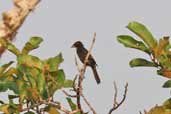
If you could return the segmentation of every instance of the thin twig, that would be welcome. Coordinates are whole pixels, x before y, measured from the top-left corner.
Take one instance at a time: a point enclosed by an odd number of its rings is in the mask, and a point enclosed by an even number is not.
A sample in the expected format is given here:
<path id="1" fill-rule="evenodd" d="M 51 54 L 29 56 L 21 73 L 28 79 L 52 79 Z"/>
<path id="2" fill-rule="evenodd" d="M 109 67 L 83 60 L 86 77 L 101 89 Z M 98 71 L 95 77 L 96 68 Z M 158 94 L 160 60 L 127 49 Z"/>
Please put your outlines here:
<path id="1" fill-rule="evenodd" d="M 80 110 L 78 109 L 75 110 L 70 112 L 69 114 L 77 114 L 75 113 L 80 112 Z"/>
<path id="2" fill-rule="evenodd" d="M 73 81 L 73 90 L 76 91 L 77 91 L 77 86 L 76 82 L 78 75 L 76 75 Z"/>
<path id="3" fill-rule="evenodd" d="M 90 55 L 92 49 L 95 42 L 96 34 L 95 32 L 94 35 L 94 36 L 89 50 L 87 54 L 83 65 L 80 71 L 79 72 L 78 86 L 77 89 L 76 94 L 77 92 L 77 103 L 78 107 L 80 110 L 81 114 L 83 114 L 83 112 L 80 101 L 80 96 L 82 96 L 82 87 L 83 79 L 86 68 L 86 64 Z"/>
<path id="4" fill-rule="evenodd" d="M 77 67 L 77 69 L 80 73 L 81 71 L 81 69 L 79 65 L 78 66 L 78 62 L 76 56 L 75 57 L 75 64 Z"/>
<path id="5" fill-rule="evenodd" d="M 112 114 L 113 111 L 120 107 L 123 103 L 125 101 L 128 89 L 128 83 L 126 83 L 125 88 L 125 89 L 122 100 L 118 103 L 117 102 L 115 99 L 116 99 L 118 98 L 114 98 L 114 102 L 113 107 L 110 109 L 108 114 Z M 116 82 L 115 84 L 114 82 L 114 86 L 115 92 L 117 92 Z M 117 95 L 114 95 L 114 97 L 117 97 Z M 117 93 L 115 93 L 115 94 L 116 94 Z M 116 103 L 116 104 L 115 105 L 115 103 Z"/>
<path id="6" fill-rule="evenodd" d="M 149 113 L 145 110 L 144 109 L 144 114 L 148 114 Z"/>
<path id="7" fill-rule="evenodd" d="M 76 95 L 72 95 L 70 94 L 62 88 L 61 90 L 66 96 L 71 97 L 78 97 Z"/>
<path id="8" fill-rule="evenodd" d="M 142 114 L 141 110 L 140 112 L 139 110 L 139 114 Z"/>
<path id="9" fill-rule="evenodd" d="M 93 113 L 93 114 L 97 114 L 95 110 L 91 105 L 83 94 L 82 93 L 82 97 L 85 102 Z"/>
<path id="10" fill-rule="evenodd" d="M 115 81 L 114 82 L 114 90 L 115 88 L 114 100 L 113 107 L 116 107 L 117 103 L 118 105 L 117 101 L 117 97 L 118 91 L 117 92 L 118 88 L 117 90 L 117 85 Z"/>
<path id="11" fill-rule="evenodd" d="M 38 103 L 30 106 L 26 108 L 24 108 L 23 107 L 22 112 L 30 110 L 30 109 L 34 109 L 36 106 L 38 108 L 39 106 L 44 104 L 45 105 L 49 105 L 54 107 L 63 112 L 67 114 L 75 114 L 75 113 L 80 111 L 78 109 L 73 111 L 71 111 L 67 110 L 63 105 L 62 106 L 60 102 L 55 102 L 54 100 L 54 102 L 47 100 L 43 100 Z M 38 111 L 40 110 L 36 110 Z"/>
<path id="12" fill-rule="evenodd" d="M 88 61 L 88 59 L 90 55 L 95 42 L 96 37 L 96 33 L 95 31 L 94 35 L 90 48 L 86 56 L 83 67 L 82 68 L 82 73 L 81 71 L 82 75 L 81 73 L 82 76 L 85 72 L 86 68 L 86 64 Z"/>

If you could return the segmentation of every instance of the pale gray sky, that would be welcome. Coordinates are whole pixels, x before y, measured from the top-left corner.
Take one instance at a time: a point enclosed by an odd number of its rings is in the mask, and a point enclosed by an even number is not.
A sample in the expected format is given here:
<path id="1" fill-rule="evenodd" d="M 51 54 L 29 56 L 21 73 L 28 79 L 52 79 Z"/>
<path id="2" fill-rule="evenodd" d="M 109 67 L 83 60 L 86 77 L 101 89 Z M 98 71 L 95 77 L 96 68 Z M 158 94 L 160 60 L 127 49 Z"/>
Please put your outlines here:
<path id="1" fill-rule="evenodd" d="M 91 103 L 96 109 L 99 114 L 106 114 L 112 105 L 113 93 L 113 83 L 114 79 L 118 84 L 121 98 L 124 88 L 125 82 L 128 81 L 129 85 L 128 95 L 125 103 L 113 114 L 137 114 L 144 109 L 148 109 L 158 104 L 160 104 L 170 96 L 170 92 L 169 89 L 163 89 L 161 86 L 167 79 L 161 77 L 156 74 L 156 69 L 152 68 L 130 68 L 128 64 L 130 59 L 137 57 L 143 57 L 149 59 L 149 57 L 142 52 L 136 50 L 123 48 L 123 46 L 116 41 L 116 36 L 122 34 L 127 34 L 136 36 L 129 31 L 124 27 L 131 21 L 138 21 L 148 26 L 155 37 L 160 38 L 165 35 L 170 36 L 171 30 L 171 14 L 168 12 L 171 11 L 170 0 L 104 0 L 42 0 L 36 9 L 27 19 L 20 30 L 17 36 L 17 40 L 14 42 L 20 49 L 30 37 L 36 35 L 41 36 L 45 39 L 38 50 L 33 52 L 33 53 L 43 58 L 47 58 L 51 56 L 54 56 L 60 52 L 62 52 L 65 60 L 61 67 L 64 69 L 67 76 L 72 79 L 77 72 L 74 63 L 75 50 L 71 49 L 70 47 L 75 41 L 80 40 L 84 43 L 86 47 L 89 47 L 94 33 L 95 31 L 97 34 L 97 38 L 92 52 L 98 64 L 98 71 L 102 81 L 100 85 L 96 84 L 90 69 L 87 69 L 84 84 L 84 92 Z M 11 0 L 2 0 L 0 4 L 0 12 L 9 9 L 11 6 Z M 7 51 L 1 59 L 1 64 L 15 58 L 11 56 Z M 63 98 L 57 94 L 56 99 L 59 101 Z M 0 97 L 5 100 L 5 94 L 1 94 Z M 61 100 L 66 104 L 65 100 Z"/>

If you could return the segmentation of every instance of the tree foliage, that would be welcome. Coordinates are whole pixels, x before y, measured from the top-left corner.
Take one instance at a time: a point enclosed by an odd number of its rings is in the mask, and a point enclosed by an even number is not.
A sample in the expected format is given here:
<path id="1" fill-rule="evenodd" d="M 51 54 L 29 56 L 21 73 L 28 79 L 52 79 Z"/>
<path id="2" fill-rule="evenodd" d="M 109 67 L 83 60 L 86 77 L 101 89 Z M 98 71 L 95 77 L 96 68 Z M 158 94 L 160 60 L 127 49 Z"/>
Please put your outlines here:
<path id="1" fill-rule="evenodd" d="M 153 67 L 157 68 L 157 74 L 158 74 L 169 79 L 169 80 L 164 83 L 163 87 L 166 88 L 171 88 L 171 79 L 170 81 L 171 75 L 171 45 L 169 41 L 169 37 L 168 36 L 164 36 L 163 38 L 158 41 L 156 39 L 149 30 L 146 26 L 138 22 L 132 21 L 134 22 L 130 22 L 127 26 L 128 29 L 137 35 L 140 39 L 140 40 L 141 41 L 137 40 L 131 36 L 127 35 L 121 35 L 117 36 L 117 40 L 126 47 L 131 48 L 137 49 L 146 53 L 150 56 L 151 60 L 147 60 L 143 58 L 135 58 L 131 60 L 129 64 L 130 64 L 131 67 Z M 163 105 L 158 107 L 155 107 L 148 112 L 147 114 L 171 114 L 171 106 L 170 97 L 169 99 L 165 101 Z"/>
<path id="2" fill-rule="evenodd" d="M 14 46 L 11 42 L 2 38 L 0 40 L 0 45 L 2 46 L 15 55 L 16 55 L 16 61 L 10 61 L 9 63 L 5 64 L 0 67 L 0 92 L 5 92 L 9 90 L 13 91 L 13 94 L 8 94 L 9 102 L 1 101 L 0 110 L 1 111 L 6 113 L 7 114 L 18 113 L 23 111 L 24 107 L 26 108 L 39 104 L 44 100 L 48 100 L 53 97 L 54 93 L 58 90 L 63 87 L 65 88 L 72 87 L 73 83 L 73 81 L 65 78 L 65 74 L 63 70 L 59 67 L 62 62 L 63 62 L 63 58 L 61 53 L 53 57 L 43 60 L 36 56 L 30 54 L 31 51 L 39 47 L 40 43 L 44 40 L 42 38 L 38 37 L 31 37 L 30 39 L 21 50 L 21 51 Z M 54 112 L 54 107 L 49 105 L 48 111 L 50 112 Z M 24 113 L 26 114 L 30 114 L 35 113 L 29 110 Z M 59 114 L 57 110 L 55 114 Z M 11 64 L 15 63 L 15 65 Z"/>

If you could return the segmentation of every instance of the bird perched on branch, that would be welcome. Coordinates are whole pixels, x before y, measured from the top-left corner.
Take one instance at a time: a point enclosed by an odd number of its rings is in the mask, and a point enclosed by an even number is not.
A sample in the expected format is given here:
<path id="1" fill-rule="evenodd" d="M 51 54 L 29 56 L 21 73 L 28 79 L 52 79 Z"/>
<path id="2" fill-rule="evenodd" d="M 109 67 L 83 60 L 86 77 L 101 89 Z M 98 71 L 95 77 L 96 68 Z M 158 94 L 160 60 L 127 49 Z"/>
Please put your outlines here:
<path id="1" fill-rule="evenodd" d="M 76 48 L 76 51 L 79 58 L 82 63 L 84 64 L 84 62 L 88 53 L 88 51 L 84 46 L 81 41 L 79 41 L 75 42 L 72 46 L 72 48 Z M 93 71 L 94 77 L 98 85 L 100 83 L 100 79 L 96 69 L 97 64 L 96 63 L 96 62 L 91 54 L 90 54 L 87 61 L 86 65 L 91 67 L 92 71 Z"/>

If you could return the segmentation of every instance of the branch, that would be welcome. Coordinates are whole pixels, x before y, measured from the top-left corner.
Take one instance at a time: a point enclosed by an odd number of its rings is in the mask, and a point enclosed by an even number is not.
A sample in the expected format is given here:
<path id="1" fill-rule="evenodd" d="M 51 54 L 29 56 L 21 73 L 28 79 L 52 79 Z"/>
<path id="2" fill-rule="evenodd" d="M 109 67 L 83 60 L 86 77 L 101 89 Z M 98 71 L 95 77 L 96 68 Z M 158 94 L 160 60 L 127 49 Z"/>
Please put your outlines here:
<path id="1" fill-rule="evenodd" d="M 93 113 L 93 114 L 97 114 L 95 110 L 90 104 L 83 94 L 82 95 L 82 96 L 85 102 Z"/>
<path id="2" fill-rule="evenodd" d="M 114 101 L 113 106 L 115 107 L 118 105 L 117 100 L 117 96 L 118 92 L 117 89 L 118 91 L 116 83 L 114 80 L 114 90 L 115 88 Z"/>
<path id="3" fill-rule="evenodd" d="M 123 94 L 123 98 L 118 104 L 117 101 L 117 96 L 118 92 L 117 91 L 117 86 L 115 81 L 114 83 L 114 90 L 115 88 L 114 100 L 113 107 L 110 109 L 108 114 L 112 114 L 113 111 L 120 107 L 123 103 L 125 101 L 128 89 L 128 83 L 126 83 L 125 87 L 124 96 Z"/>
<path id="4" fill-rule="evenodd" d="M 68 92 L 64 90 L 64 88 L 61 89 L 61 90 L 66 96 L 71 97 L 75 97 L 73 98 L 78 97 L 76 95 L 72 95 L 68 93 Z"/>
<path id="5" fill-rule="evenodd" d="M 96 33 L 94 33 L 94 36 L 91 44 L 90 49 L 89 49 L 85 59 L 84 63 L 82 67 L 80 67 L 76 58 L 75 56 L 75 64 L 79 73 L 74 79 L 73 89 L 75 93 L 76 91 L 76 95 L 72 95 L 68 93 L 64 90 L 61 91 L 67 96 L 70 97 L 74 98 L 72 97 L 76 97 L 77 105 L 79 110 L 81 114 L 85 114 L 83 111 L 80 100 L 81 98 L 82 97 L 85 102 L 93 113 L 93 114 L 97 114 L 93 107 L 92 107 L 88 101 L 83 94 L 82 89 L 83 91 L 83 86 L 82 88 L 83 83 L 83 79 L 86 68 L 86 64 L 90 55 L 92 49 L 94 45 L 96 36 Z M 76 84 L 77 77 L 78 75 L 78 84 Z"/>
<path id="6" fill-rule="evenodd" d="M 142 114 L 141 110 L 140 112 L 139 110 L 139 114 Z"/>
<path id="7" fill-rule="evenodd" d="M 146 110 L 144 110 L 144 114 L 148 114 Z M 139 110 L 139 114 L 142 114 L 141 110 L 140 112 Z"/>
<path id="8" fill-rule="evenodd" d="M 21 26 L 26 18 L 29 14 L 36 6 L 40 1 L 41 0 L 13 0 L 14 7 L 10 10 L 3 13 L 2 16 L 2 21 L 0 21 L 0 38 L 4 38 L 11 41 L 15 38 L 16 35 L 18 30 Z M 2 55 L 5 50 L 6 49 L 1 46 L 0 47 L 0 56 Z"/>
<path id="9" fill-rule="evenodd" d="M 144 109 L 144 114 L 148 114 L 149 113 L 145 110 Z"/>
<path id="10" fill-rule="evenodd" d="M 78 63 L 76 56 L 75 57 L 75 64 L 77 67 L 78 72 L 80 73 L 81 71 L 81 69 Z"/>
<path id="11" fill-rule="evenodd" d="M 95 42 L 96 34 L 95 32 L 94 35 L 91 46 L 86 56 L 83 66 L 80 68 L 77 61 L 76 56 L 75 59 L 75 63 L 77 67 L 78 73 L 79 71 L 78 83 L 76 86 L 74 82 L 74 84 L 73 88 L 76 93 L 77 104 L 78 108 L 79 109 L 81 114 L 85 114 L 84 113 L 82 109 L 82 107 L 80 101 L 80 97 L 82 96 L 87 105 L 88 105 L 94 114 L 96 114 L 96 112 L 95 111 L 87 101 L 83 95 L 82 93 L 82 89 L 83 79 L 86 68 L 86 64 L 90 55 L 92 49 Z"/>
<path id="12" fill-rule="evenodd" d="M 38 103 L 34 105 L 32 105 L 26 108 L 22 109 L 22 112 L 27 111 L 31 109 L 34 109 L 35 107 L 39 107 L 39 106 L 44 104 L 45 105 L 50 105 L 65 113 L 66 114 L 74 114 L 80 111 L 78 110 L 71 111 L 67 110 L 63 105 L 62 106 L 60 102 L 56 102 L 47 100 L 43 100 Z"/>

